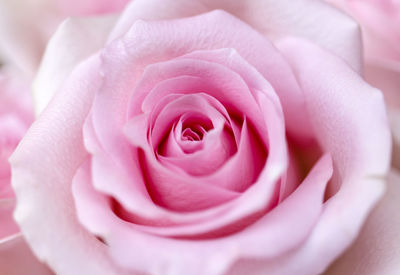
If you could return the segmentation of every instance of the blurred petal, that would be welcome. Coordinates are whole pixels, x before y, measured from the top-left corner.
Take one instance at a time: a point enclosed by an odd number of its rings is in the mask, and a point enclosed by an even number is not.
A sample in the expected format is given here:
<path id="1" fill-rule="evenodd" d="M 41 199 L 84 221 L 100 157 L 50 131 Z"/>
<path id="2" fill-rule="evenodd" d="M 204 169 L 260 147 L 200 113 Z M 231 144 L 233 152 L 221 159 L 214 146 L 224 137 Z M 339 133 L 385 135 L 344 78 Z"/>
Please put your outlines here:
<path id="1" fill-rule="evenodd" d="M 0 3 L 0 52 L 1 57 L 6 59 L 6 61 L 18 67 L 28 77 L 33 77 L 38 66 L 48 38 L 51 34 L 58 23 L 60 19 L 53 1 L 45 0 L 28 1 L 26 0 L 2 0 Z"/>
<path id="2" fill-rule="evenodd" d="M 0 240 L 0 274 L 9 275 L 24 275 L 28 274 L 43 275 L 49 275 L 54 274 L 50 270 L 33 255 L 30 249 L 21 235 L 15 235 L 5 240 Z"/>
<path id="3" fill-rule="evenodd" d="M 72 16 L 79 16 L 99 14 L 119 12 L 124 8 L 126 4 L 130 2 L 130 0 L 55 0 L 58 4 L 63 13 Z"/>

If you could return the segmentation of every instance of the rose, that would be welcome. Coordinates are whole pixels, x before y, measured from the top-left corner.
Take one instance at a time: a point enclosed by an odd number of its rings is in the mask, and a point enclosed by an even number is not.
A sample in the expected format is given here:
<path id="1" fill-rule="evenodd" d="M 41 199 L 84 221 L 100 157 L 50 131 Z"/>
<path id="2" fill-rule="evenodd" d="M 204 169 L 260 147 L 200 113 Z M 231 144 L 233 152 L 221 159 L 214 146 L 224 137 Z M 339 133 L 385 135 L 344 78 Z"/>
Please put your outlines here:
<path id="1" fill-rule="evenodd" d="M 87 15 L 92 15 L 117 12 L 121 11 L 124 6 L 129 0 L 82 0 L 78 1 L 66 0 L 35 0 L 31 1 L 23 0 L 4 0 L 0 2 L 0 50 L 1 58 L 19 68 L 28 77 L 33 77 L 36 73 L 41 58 L 48 40 L 62 21 L 69 16 Z"/>
<path id="2" fill-rule="evenodd" d="M 382 193 L 389 161 L 390 138 L 381 94 L 363 81 L 355 71 L 360 69 L 360 52 L 357 28 L 348 18 L 320 2 L 271 1 L 247 1 L 244 6 L 220 2 L 204 5 L 197 2 L 134 1 L 125 11 L 112 30 L 98 27 L 103 19 L 65 23 L 49 44 L 35 88 L 38 103 L 45 106 L 48 99 L 38 95 L 57 93 L 31 128 L 12 157 L 13 183 L 18 199 L 16 218 L 36 255 L 50 265 L 57 274 L 128 274 L 134 272 L 157 274 L 316 274 L 322 272 L 354 239 L 366 215 Z M 59 69 L 57 62 L 67 52 L 60 46 L 79 36 L 79 23 L 91 32 L 109 37 L 104 47 L 101 40 L 81 40 L 80 47 L 97 49 L 90 58 L 83 60 L 70 56 L 69 62 L 77 64 L 70 73 Z M 258 31 L 226 12 L 216 11 L 178 20 L 154 21 L 137 21 L 188 17 L 218 7 L 223 8 L 251 24 Z M 290 35 L 312 38 L 318 45 Z M 309 22 L 317 19 L 319 24 L 311 29 Z M 287 16 L 304 12 L 301 17 Z"/>
<path id="3" fill-rule="evenodd" d="M 20 81 L 2 73 L 0 76 L 0 274 L 25 274 L 29 272 L 44 274 L 48 274 L 47 268 L 40 264 L 32 254 L 19 231 L 17 224 L 13 220 L 12 213 L 15 203 L 15 196 L 11 186 L 11 171 L 8 159 L 32 121 L 33 116 L 32 109 L 32 104 L 28 94 L 28 90 Z"/>

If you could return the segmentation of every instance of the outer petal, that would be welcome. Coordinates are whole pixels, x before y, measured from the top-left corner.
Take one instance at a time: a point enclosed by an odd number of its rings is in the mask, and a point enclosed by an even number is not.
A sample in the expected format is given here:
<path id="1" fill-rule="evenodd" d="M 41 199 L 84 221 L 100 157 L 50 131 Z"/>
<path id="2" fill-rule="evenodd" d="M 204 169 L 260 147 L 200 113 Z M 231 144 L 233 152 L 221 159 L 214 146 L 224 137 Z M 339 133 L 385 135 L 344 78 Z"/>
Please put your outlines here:
<path id="1" fill-rule="evenodd" d="M 249 24 L 268 37 L 275 38 L 290 35 L 300 36 L 309 39 L 330 50 L 347 61 L 355 69 L 361 72 L 361 42 L 360 33 L 357 24 L 349 17 L 327 4 L 317 0 L 282 0 L 278 1 L 272 0 L 246 0 L 242 1 L 230 0 L 208 0 L 186 1 L 144 0 L 135 0 L 129 5 L 116 29 L 110 37 L 114 38 L 120 36 L 138 19 L 153 20 L 180 18 L 198 14 L 216 9 L 221 9 L 231 13 Z"/>
<path id="2" fill-rule="evenodd" d="M 21 235 L 14 235 L 9 238 L 5 240 L 0 241 L 0 273 L 10 275 L 24 275 L 28 274 L 43 275 L 49 275 L 53 274 L 44 264 L 40 263 L 32 253 L 30 249 Z"/>
<path id="3" fill-rule="evenodd" d="M 210 9 L 224 9 L 248 23 L 262 33 L 271 38 L 279 38 L 290 35 L 299 36 L 308 39 L 321 46 L 328 49 L 345 60 L 354 69 L 360 72 L 362 67 L 361 39 L 359 29 L 356 23 L 349 17 L 322 1 L 316 0 L 266 0 L 262 1 L 256 0 L 246 0 L 242 1 L 228 0 L 198 0 Z"/>
<path id="4" fill-rule="evenodd" d="M 400 269 L 400 216 L 398 200 L 400 196 L 400 174 L 396 171 L 392 171 L 388 178 L 388 188 L 383 199 L 372 212 L 362 230 L 358 238 L 349 250 L 331 266 L 325 275 L 345 274 L 352 275 L 361 274 L 378 275 L 382 274 L 393 275 L 397 274 Z"/>
<path id="5" fill-rule="evenodd" d="M 36 114 L 39 114 L 46 106 L 75 66 L 84 59 L 99 50 L 104 44 L 108 35 L 116 20 L 116 16 L 102 16 L 104 17 L 86 18 L 71 18 L 64 21 L 60 26 L 57 31 L 51 39 L 48 45 L 35 80 L 33 88 Z"/>
<path id="6" fill-rule="evenodd" d="M 400 170 L 400 110 L 393 110 L 389 112 L 391 123 L 391 124 L 393 140 L 393 147 L 392 164 L 395 168 Z"/>
<path id="7" fill-rule="evenodd" d="M 32 126 L 14 153 L 10 160 L 12 168 L 12 182 L 17 198 L 15 217 L 27 241 L 38 258 L 49 264 L 57 274 L 126 274 L 114 266 L 107 253 L 107 248 L 92 235 L 85 231 L 77 220 L 71 193 L 71 181 L 76 170 L 83 161 L 87 154 L 83 146 L 82 135 L 83 122 L 89 111 L 94 95 L 102 81 L 99 71 L 100 60 L 95 56 L 76 68 L 71 76 L 71 80 L 60 92 L 43 114 Z"/>
<path id="8" fill-rule="evenodd" d="M 274 272 L 279 271 L 283 274 L 318 274 L 349 245 L 356 236 L 366 216 L 374 204 L 383 193 L 384 183 L 384 177 L 389 166 L 390 146 L 390 134 L 388 128 L 381 94 L 363 82 L 359 76 L 348 68 L 340 59 L 304 41 L 296 39 L 289 39 L 280 43 L 280 47 L 292 65 L 305 94 L 309 112 L 317 136 L 324 150 L 331 152 L 335 167 L 334 176 L 341 184 L 339 191 L 326 202 L 325 208 L 310 238 L 298 249 L 269 264 L 253 262 L 242 263 L 249 268 L 255 267 L 263 272 Z"/>
<path id="9" fill-rule="evenodd" d="M 78 16 L 107 13 L 118 12 L 124 8 L 124 6 L 131 0 L 56 0 L 62 12 L 69 15 Z"/>
<path id="10" fill-rule="evenodd" d="M 204 6 L 197 1 L 175 0 L 135 0 L 130 3 L 123 13 L 115 28 L 110 35 L 109 42 L 123 35 L 131 28 L 135 21 L 140 20 L 162 20 L 180 18 L 192 16 L 209 11 Z"/>
<path id="11" fill-rule="evenodd" d="M 339 183 L 351 178 L 358 178 L 368 176 L 385 177 L 389 167 L 391 146 L 390 135 L 383 96 L 380 91 L 370 86 L 356 73 L 349 68 L 342 60 L 304 40 L 293 38 L 288 38 L 278 43 L 282 53 L 288 58 L 305 96 L 307 107 L 316 137 L 324 151 L 331 152 L 336 170 L 336 179 L 331 186 L 331 195 L 340 188 Z"/>

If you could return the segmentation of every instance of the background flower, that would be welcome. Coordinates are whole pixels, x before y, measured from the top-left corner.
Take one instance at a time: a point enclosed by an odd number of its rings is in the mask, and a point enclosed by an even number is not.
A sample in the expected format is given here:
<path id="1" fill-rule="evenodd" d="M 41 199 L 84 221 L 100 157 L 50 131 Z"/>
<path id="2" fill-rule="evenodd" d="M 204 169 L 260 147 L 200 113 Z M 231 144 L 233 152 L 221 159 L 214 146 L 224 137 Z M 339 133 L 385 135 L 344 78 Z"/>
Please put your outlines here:
<path id="1" fill-rule="evenodd" d="M 11 186 L 11 169 L 8 160 L 9 157 L 14 150 L 33 120 L 32 103 L 29 93 L 29 89 L 25 86 L 21 80 L 14 77 L 10 77 L 8 73 L 2 72 L 0 76 L 0 273 L 16 275 L 31 273 L 38 274 L 50 274 L 50 272 L 45 266 L 38 262 L 25 242 L 23 236 L 20 234 L 19 229 L 13 218 L 13 212 L 15 205 L 15 196 Z"/>
<path id="2" fill-rule="evenodd" d="M 36 73 L 48 40 L 63 20 L 70 16 L 87 16 L 106 13 L 120 12 L 129 0 L 83 0 L 79 1 L 61 0 L 2 0 L 0 3 L 0 57 L 6 62 L 18 67 L 28 78 L 32 78 Z"/>

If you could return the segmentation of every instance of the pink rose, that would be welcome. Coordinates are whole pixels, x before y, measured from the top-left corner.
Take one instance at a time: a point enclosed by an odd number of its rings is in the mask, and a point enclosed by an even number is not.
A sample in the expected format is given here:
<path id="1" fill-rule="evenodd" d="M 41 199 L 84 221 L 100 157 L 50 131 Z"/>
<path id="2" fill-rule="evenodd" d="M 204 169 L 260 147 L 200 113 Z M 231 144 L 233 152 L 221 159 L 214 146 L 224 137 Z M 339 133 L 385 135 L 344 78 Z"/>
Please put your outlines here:
<path id="1" fill-rule="evenodd" d="M 62 21 L 69 16 L 75 16 L 90 15 L 120 12 L 129 0 L 81 0 L 77 1 L 71 0 L 1 0 L 0 5 L 0 60 L 2 59 L 18 67 L 26 76 L 31 77 L 35 75 L 42 56 L 49 38 L 54 32 Z"/>
<path id="2" fill-rule="evenodd" d="M 19 232 L 18 226 L 13 219 L 12 214 L 15 204 L 15 196 L 11 186 L 11 171 L 8 159 L 32 121 L 33 116 L 31 106 L 31 101 L 26 87 L 18 83 L 17 80 L 1 74 L 0 77 L 0 274 L 26 274 L 29 272 L 44 274 L 48 274 L 47 268 L 40 264 L 33 255 Z"/>
<path id="3" fill-rule="evenodd" d="M 361 62 L 359 31 L 352 20 L 320 1 L 136 1 L 130 4 L 115 24 L 108 18 L 70 20 L 62 25 L 49 44 L 35 84 L 35 92 L 38 111 L 44 110 L 25 136 L 12 157 L 13 184 L 18 200 L 15 216 L 23 233 L 36 255 L 60 274 L 319 274 L 346 249 L 357 235 L 367 214 L 383 193 L 390 159 L 390 136 L 382 95 L 359 77 Z M 76 47 L 72 52 L 64 48 L 71 40 Z M 71 72 L 59 65 L 68 62 Z"/>

